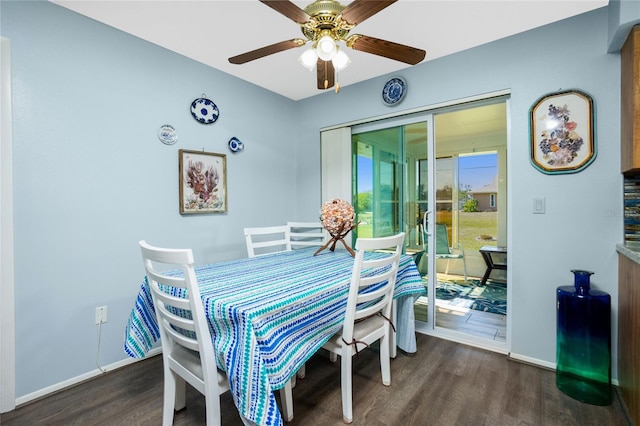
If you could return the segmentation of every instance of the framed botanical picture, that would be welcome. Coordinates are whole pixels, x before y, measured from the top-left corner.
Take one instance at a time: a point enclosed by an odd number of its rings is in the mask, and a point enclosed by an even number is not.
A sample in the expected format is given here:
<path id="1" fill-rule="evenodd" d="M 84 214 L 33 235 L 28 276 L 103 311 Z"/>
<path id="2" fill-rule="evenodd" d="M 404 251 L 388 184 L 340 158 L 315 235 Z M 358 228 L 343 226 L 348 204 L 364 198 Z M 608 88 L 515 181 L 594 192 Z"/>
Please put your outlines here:
<path id="1" fill-rule="evenodd" d="M 596 145 L 594 127 L 594 107 L 592 99 L 588 94 L 575 90 L 569 90 L 546 95 L 535 102 L 530 111 L 530 145 L 531 161 L 534 167 L 543 173 L 550 174 L 575 173 L 585 169 L 596 157 Z"/>
<path id="2" fill-rule="evenodd" d="M 179 182 L 180 214 L 187 214 L 225 213 L 227 209 L 226 176 L 226 155 L 201 151 L 181 150 L 179 152 Z"/>

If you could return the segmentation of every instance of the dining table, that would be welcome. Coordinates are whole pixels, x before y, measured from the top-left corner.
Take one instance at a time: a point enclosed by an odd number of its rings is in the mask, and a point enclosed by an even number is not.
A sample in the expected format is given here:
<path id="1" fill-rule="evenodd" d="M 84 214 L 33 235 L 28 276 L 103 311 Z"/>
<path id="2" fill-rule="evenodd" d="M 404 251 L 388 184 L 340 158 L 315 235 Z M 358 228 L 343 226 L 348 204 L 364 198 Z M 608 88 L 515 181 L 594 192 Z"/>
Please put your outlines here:
<path id="1" fill-rule="evenodd" d="M 354 259 L 346 250 L 324 251 L 314 256 L 315 247 L 200 265 L 194 267 L 215 350 L 217 367 L 226 373 L 234 402 L 245 424 L 270 425 L 282 425 L 283 420 L 277 405 L 274 391 L 282 388 L 304 364 L 313 355 L 341 328 L 344 320 L 348 292 Z M 413 258 L 408 255 L 401 255 L 394 293 L 395 344 L 406 353 L 416 352 L 415 328 L 413 306 L 416 298 L 425 294 L 425 288 Z M 125 330 L 124 350 L 132 358 L 142 358 L 159 343 L 160 335 L 148 281 L 144 276 Z M 366 252 L 365 257 L 382 255 L 374 252 Z M 180 269 L 168 273 L 181 275 Z"/>

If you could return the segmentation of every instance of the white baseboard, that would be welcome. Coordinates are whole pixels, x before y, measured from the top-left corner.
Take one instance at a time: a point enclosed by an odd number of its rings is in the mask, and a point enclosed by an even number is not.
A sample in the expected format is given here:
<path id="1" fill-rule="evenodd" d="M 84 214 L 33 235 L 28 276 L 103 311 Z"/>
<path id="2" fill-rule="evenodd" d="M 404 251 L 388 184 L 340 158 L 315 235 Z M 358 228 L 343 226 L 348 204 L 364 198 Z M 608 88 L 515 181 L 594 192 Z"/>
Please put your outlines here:
<path id="1" fill-rule="evenodd" d="M 512 353 L 508 356 L 513 359 L 526 363 L 550 369 L 556 372 L 557 365 L 556 363 L 544 361 L 539 359 L 528 357 Z M 619 386 L 618 380 L 612 377 L 612 385 Z"/>
<path id="2" fill-rule="evenodd" d="M 426 324 L 416 320 L 416 332 L 419 333 L 433 336 L 441 339 L 448 340 L 458 343 L 490 351 L 507 355 L 509 353 L 505 342 L 493 341 L 457 331 L 440 328 L 436 331 L 430 330 Z"/>
<path id="3" fill-rule="evenodd" d="M 47 387 L 23 396 L 16 399 L 16 408 L 23 404 L 36 400 L 78 384 L 106 373 L 123 367 L 159 354 L 162 352 L 161 347 L 157 347 L 150 350 L 145 358 L 136 359 L 134 358 L 127 358 L 102 367 L 102 370 L 96 368 L 96 369 L 81 375 Z"/>
<path id="4" fill-rule="evenodd" d="M 509 355 L 510 358 L 526 363 L 550 369 L 555 371 L 556 367 L 556 363 L 549 362 L 545 361 L 539 359 L 517 354 L 511 352 Z"/>

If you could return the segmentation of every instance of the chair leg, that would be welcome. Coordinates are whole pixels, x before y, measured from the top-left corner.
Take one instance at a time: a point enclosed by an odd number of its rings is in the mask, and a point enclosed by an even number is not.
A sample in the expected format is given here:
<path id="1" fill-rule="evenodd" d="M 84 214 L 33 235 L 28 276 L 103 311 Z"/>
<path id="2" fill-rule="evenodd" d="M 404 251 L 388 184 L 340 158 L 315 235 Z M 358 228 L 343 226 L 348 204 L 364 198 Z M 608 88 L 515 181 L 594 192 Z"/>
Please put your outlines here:
<path id="1" fill-rule="evenodd" d="M 175 382 L 175 394 L 174 411 L 180 411 L 186 407 L 186 384 L 185 380 L 181 377 L 174 373 L 173 374 Z"/>
<path id="2" fill-rule="evenodd" d="M 292 388 L 292 382 L 295 378 L 294 374 L 293 378 L 288 381 L 287 382 L 284 387 L 280 389 L 281 402 L 282 408 L 282 416 L 285 422 L 289 422 L 293 420 L 294 415 L 293 411 Z"/>
<path id="3" fill-rule="evenodd" d="M 466 257 L 463 256 L 462 261 L 463 259 L 463 262 L 464 276 L 466 282 L 468 279 L 467 272 L 466 261 Z"/>
<path id="4" fill-rule="evenodd" d="M 342 396 L 343 418 L 343 422 L 349 424 L 353 422 L 352 401 L 352 354 L 348 353 L 351 348 L 343 348 L 341 355 L 341 388 Z"/>
<path id="5" fill-rule="evenodd" d="M 390 354 L 391 358 L 396 358 L 397 354 L 397 333 L 392 330 L 391 333 L 390 344 L 389 342 L 390 348 Z M 392 302 L 392 311 L 391 318 L 392 324 L 397 325 L 397 300 L 393 299 Z"/>
<path id="6" fill-rule="evenodd" d="M 390 363 L 389 343 L 391 339 L 389 337 L 391 333 L 391 328 L 389 324 L 384 327 L 386 328 L 384 336 L 380 339 L 380 360 L 382 380 L 383 385 L 390 386 L 391 382 Z"/>
<path id="7" fill-rule="evenodd" d="M 220 397 L 219 393 L 214 391 L 213 386 L 209 386 L 205 383 L 205 402 L 206 426 L 221 426 L 221 418 Z"/>
<path id="8" fill-rule="evenodd" d="M 170 426 L 173 424 L 174 410 L 175 404 L 178 397 L 176 390 L 177 385 L 176 380 L 176 374 L 165 366 L 164 371 L 164 388 L 163 405 L 162 426 Z"/>
<path id="9" fill-rule="evenodd" d="M 297 377 L 301 379 L 304 379 L 306 375 L 306 364 L 303 364 L 300 368 L 297 373 Z"/>

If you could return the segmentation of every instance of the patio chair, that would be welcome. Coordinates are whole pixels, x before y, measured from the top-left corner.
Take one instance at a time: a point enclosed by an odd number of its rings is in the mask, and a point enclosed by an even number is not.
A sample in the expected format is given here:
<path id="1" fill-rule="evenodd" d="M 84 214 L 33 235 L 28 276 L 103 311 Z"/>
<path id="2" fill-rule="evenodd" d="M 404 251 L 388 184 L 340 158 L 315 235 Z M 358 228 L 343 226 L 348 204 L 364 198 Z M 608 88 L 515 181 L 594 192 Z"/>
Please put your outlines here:
<path id="1" fill-rule="evenodd" d="M 440 223 L 435 224 L 436 236 L 436 242 L 435 259 L 446 259 L 447 263 L 446 267 L 445 274 L 449 274 L 449 264 L 451 260 L 461 259 L 463 263 L 464 279 L 467 280 L 467 270 L 464 249 L 460 243 L 453 247 L 449 244 L 448 232 L 446 224 Z M 422 256 L 428 255 L 428 237 L 422 228 L 423 242 L 423 250 L 414 255 L 414 260 L 418 266 Z"/>

